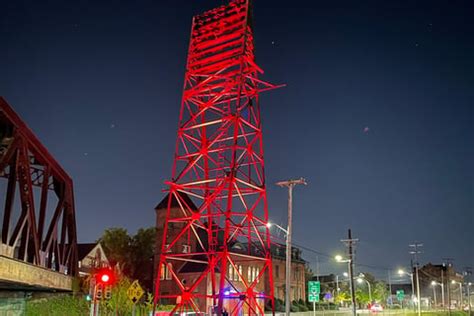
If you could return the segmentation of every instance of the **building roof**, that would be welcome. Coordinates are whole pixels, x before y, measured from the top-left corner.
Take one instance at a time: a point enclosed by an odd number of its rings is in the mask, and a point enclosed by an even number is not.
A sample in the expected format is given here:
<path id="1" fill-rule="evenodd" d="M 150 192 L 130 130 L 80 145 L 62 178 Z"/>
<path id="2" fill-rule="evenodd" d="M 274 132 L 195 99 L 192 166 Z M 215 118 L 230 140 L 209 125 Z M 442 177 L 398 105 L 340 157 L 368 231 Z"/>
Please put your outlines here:
<path id="1" fill-rule="evenodd" d="M 184 203 L 185 203 L 193 210 L 197 210 L 198 208 L 188 195 L 182 192 L 177 191 L 176 193 Z M 168 203 L 168 201 L 170 193 L 168 193 L 155 208 L 156 211 L 160 210 L 167 209 Z M 179 208 L 180 206 L 177 200 L 175 195 L 173 195 L 172 198 L 171 204 L 171 208 Z"/>
<path id="2" fill-rule="evenodd" d="M 78 256 L 78 260 L 81 261 L 96 247 L 97 243 L 79 243 L 77 244 Z"/>
<path id="3" fill-rule="evenodd" d="M 271 245 L 271 249 L 270 249 L 272 256 L 273 259 L 280 259 L 285 260 L 286 258 L 286 245 L 284 245 L 280 243 L 272 243 Z M 291 246 L 292 252 L 292 257 L 291 255 L 292 262 L 296 262 L 305 263 L 307 262 L 302 258 L 302 251 L 297 247 Z"/>

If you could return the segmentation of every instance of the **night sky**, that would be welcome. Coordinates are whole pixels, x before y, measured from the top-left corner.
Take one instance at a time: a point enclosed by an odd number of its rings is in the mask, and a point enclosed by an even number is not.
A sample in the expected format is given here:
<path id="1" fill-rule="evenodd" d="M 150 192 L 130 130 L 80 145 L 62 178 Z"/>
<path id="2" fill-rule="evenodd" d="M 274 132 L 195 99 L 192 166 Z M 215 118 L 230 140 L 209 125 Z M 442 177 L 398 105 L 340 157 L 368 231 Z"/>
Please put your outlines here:
<path id="1" fill-rule="evenodd" d="M 256 57 L 259 64 L 266 72 L 264 78 L 274 83 L 286 83 L 287 87 L 261 96 L 270 220 L 282 225 L 286 223 L 286 190 L 272 185 L 277 181 L 304 176 L 310 185 L 296 188 L 294 194 L 294 242 L 323 253 L 319 255 L 305 250 L 303 254 L 315 269 L 318 259 L 321 274 L 344 269 L 332 259 L 333 255 L 345 251 L 340 239 L 345 238 L 349 227 L 360 241 L 357 245 L 357 262 L 375 267 L 358 267 L 382 277 L 388 273 L 382 269 L 409 265 L 408 244 L 415 240 L 424 242 L 421 263 L 440 263 L 444 257 L 452 257 L 458 269 L 474 265 L 474 146 L 474 1 L 280 1 L 256 0 L 254 10 Z M 95 241 L 106 227 L 123 226 L 133 233 L 139 228 L 154 225 L 154 207 L 163 197 L 163 181 L 170 177 L 188 42 L 192 16 L 224 2 L 220 1 L 2 1 L 0 5 L 0 93 L 29 125 L 74 180 L 79 242 Z"/>

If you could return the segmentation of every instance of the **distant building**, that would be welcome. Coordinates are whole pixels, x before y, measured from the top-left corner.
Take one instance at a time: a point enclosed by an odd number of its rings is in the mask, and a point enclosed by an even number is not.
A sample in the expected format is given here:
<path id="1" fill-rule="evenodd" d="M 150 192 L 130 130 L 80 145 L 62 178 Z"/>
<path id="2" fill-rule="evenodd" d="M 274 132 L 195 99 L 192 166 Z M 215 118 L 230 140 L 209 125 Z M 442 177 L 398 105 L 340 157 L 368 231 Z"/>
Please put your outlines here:
<path id="1" fill-rule="evenodd" d="M 443 298 L 443 293 L 442 288 L 444 288 L 444 303 L 446 307 L 449 299 L 451 305 L 458 306 L 461 299 L 460 296 L 462 293 L 458 284 L 463 282 L 463 276 L 461 273 L 457 273 L 451 264 L 435 264 L 429 263 L 419 268 L 420 292 L 420 296 L 423 297 L 429 298 L 432 304 L 434 304 L 434 297 L 436 292 L 436 302 L 439 306 L 443 305 L 442 296 Z M 416 287 L 416 277 L 414 281 Z M 437 284 L 433 285 L 433 280 Z"/>
<path id="2" fill-rule="evenodd" d="M 106 267 L 109 266 L 109 262 L 102 247 L 100 243 L 77 243 L 78 253 L 78 260 L 79 276 L 83 277 L 88 275 L 96 268 Z"/>
<path id="3" fill-rule="evenodd" d="M 172 276 L 167 266 L 160 267 L 160 271 L 156 271 L 159 260 L 159 253 L 162 249 L 163 237 L 168 201 L 168 195 L 156 206 L 156 224 L 157 232 L 155 262 L 155 268 L 154 275 L 160 277 L 160 290 L 162 295 L 181 293 L 177 287 L 176 282 L 172 281 Z M 286 250 L 285 245 L 277 244 L 273 244 L 271 250 L 273 257 L 273 272 L 274 292 L 275 298 L 284 300 L 285 286 L 285 260 Z M 296 248 L 292 248 L 292 269 L 291 300 L 305 299 L 305 262 L 301 257 L 301 251 Z M 184 285 L 187 283 L 192 284 L 194 279 L 198 277 L 206 269 L 207 265 L 199 262 L 199 258 L 195 258 L 197 262 L 175 262 L 176 266 L 172 267 Z M 238 273 L 250 281 L 255 278 L 264 267 L 254 262 L 249 263 L 248 260 L 235 261 L 237 271 L 231 266 L 229 266 L 228 277 L 238 283 L 239 279 Z M 199 252 L 202 248 L 207 246 L 207 234 L 205 230 L 196 228 L 196 232 L 200 240 L 205 244 L 201 245 L 194 234 L 190 234 L 186 241 L 177 242 L 173 247 L 173 252 Z M 174 223 L 169 223 L 167 232 L 170 239 L 179 234 L 184 227 L 185 223 L 176 222 Z M 236 242 L 230 246 L 233 252 L 240 253 L 247 253 L 249 250 L 247 244 Z M 177 200 L 174 197 L 171 201 L 170 214 L 170 218 L 177 217 L 181 210 Z M 201 282 L 198 289 L 195 290 L 200 293 L 211 293 L 210 282 Z M 197 208 L 192 200 L 188 196 L 183 193 L 179 193 L 183 201 L 193 210 L 197 210 Z M 263 287 L 270 282 L 266 281 L 256 285 L 256 290 L 268 292 L 270 289 Z M 200 306 L 200 310 L 209 310 L 210 300 L 206 306 Z M 176 304 L 176 302 L 166 302 L 163 299 L 162 303 Z M 231 310 L 232 306 L 225 306 L 226 310 Z M 223 238 L 222 235 L 217 238 Z"/>
<path id="4" fill-rule="evenodd" d="M 306 300 L 305 285 L 305 273 L 306 261 L 302 258 L 302 254 L 301 250 L 295 247 L 292 247 L 291 266 L 291 285 L 290 300 Z M 282 244 L 273 244 L 271 248 L 272 256 L 274 292 L 275 299 L 285 300 L 285 284 L 286 262 L 286 246 Z"/>

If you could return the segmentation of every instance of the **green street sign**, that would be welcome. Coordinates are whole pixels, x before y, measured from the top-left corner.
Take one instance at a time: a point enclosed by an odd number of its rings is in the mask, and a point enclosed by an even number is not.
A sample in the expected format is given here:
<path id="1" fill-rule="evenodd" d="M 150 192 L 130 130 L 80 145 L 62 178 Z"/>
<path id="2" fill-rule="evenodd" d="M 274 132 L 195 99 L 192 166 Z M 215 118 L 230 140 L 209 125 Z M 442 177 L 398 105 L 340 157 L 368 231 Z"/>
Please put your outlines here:
<path id="1" fill-rule="evenodd" d="M 320 282 L 318 281 L 308 281 L 308 292 L 311 293 L 316 294 L 320 294 Z"/>
<path id="2" fill-rule="evenodd" d="M 320 282 L 318 281 L 308 281 L 308 301 L 311 302 L 319 302 L 320 286 Z"/>
<path id="3" fill-rule="evenodd" d="M 315 303 L 319 302 L 319 294 L 313 294 L 309 293 L 308 296 L 308 301 L 311 302 L 317 302 Z"/>
<path id="4" fill-rule="evenodd" d="M 399 301 L 403 301 L 405 294 L 404 295 L 404 290 L 397 290 L 396 293 L 397 298 Z"/>

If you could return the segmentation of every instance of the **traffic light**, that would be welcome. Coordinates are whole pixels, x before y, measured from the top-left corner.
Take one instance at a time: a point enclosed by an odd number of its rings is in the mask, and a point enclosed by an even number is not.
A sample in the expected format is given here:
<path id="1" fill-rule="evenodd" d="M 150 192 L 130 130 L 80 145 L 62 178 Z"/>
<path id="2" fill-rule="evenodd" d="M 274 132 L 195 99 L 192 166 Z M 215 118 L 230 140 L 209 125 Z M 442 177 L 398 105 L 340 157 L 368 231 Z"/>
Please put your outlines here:
<path id="1" fill-rule="evenodd" d="M 102 299 L 103 289 L 103 285 L 100 283 L 96 285 L 96 298 L 97 300 L 101 300 Z"/>
<path id="2" fill-rule="evenodd" d="M 113 284 L 115 281 L 115 275 L 113 271 L 111 269 L 107 268 L 102 268 L 104 269 L 97 270 L 95 275 L 97 284 L 103 284 L 104 286 Z"/>
<path id="3" fill-rule="evenodd" d="M 108 284 L 105 288 L 105 299 L 107 300 L 111 299 L 112 295 L 112 287 L 109 285 Z"/>

